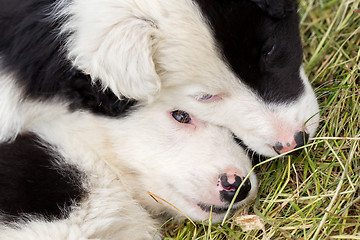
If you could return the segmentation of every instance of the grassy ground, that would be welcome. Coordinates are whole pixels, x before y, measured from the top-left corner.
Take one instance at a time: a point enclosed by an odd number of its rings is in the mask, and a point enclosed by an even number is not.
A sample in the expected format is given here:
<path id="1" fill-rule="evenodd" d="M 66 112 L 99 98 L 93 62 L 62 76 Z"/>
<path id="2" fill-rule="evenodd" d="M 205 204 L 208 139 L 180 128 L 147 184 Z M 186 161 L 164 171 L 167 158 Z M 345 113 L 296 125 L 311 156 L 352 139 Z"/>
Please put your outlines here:
<path id="1" fill-rule="evenodd" d="M 321 107 L 321 121 L 318 133 L 303 150 L 299 156 L 286 157 L 281 159 L 275 159 L 256 167 L 261 182 L 258 197 L 254 204 L 244 209 L 222 225 L 194 225 L 188 221 L 179 224 L 173 223 L 166 225 L 166 239 L 302 239 L 360 239 L 360 91 L 360 0 L 300 0 L 301 25 L 304 47 L 304 58 L 307 72 L 318 96 Z M 256 215 L 260 222 L 260 229 L 247 231 L 238 217 L 246 214 Z"/>

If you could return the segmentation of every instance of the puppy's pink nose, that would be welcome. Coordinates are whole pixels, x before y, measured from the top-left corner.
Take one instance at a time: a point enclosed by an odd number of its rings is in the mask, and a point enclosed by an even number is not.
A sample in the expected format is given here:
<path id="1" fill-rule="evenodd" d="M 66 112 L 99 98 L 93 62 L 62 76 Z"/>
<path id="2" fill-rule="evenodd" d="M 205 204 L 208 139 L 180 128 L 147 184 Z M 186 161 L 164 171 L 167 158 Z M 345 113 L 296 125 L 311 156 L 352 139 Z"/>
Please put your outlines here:
<path id="1" fill-rule="evenodd" d="M 309 134 L 304 131 L 300 131 L 296 133 L 291 141 L 287 142 L 277 142 L 273 147 L 274 151 L 278 153 L 278 154 L 282 154 L 290 151 L 296 148 L 300 147 L 304 145 L 308 142 L 309 138 Z"/>

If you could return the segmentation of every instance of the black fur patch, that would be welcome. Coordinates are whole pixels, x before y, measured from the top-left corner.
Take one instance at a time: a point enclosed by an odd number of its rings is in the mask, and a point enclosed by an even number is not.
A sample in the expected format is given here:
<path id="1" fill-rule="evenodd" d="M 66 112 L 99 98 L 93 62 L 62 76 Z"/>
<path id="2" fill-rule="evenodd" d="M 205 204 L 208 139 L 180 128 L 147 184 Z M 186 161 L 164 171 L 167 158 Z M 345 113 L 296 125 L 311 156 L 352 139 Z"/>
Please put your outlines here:
<path id="1" fill-rule="evenodd" d="M 272 17 L 277 18 L 282 18 L 286 16 L 289 13 L 293 12 L 297 10 L 297 2 L 293 0 L 251 0 L 254 2 L 264 11 Z"/>
<path id="2" fill-rule="evenodd" d="M 128 111 L 130 107 L 134 105 L 137 101 L 127 99 L 119 100 L 110 90 L 102 91 L 99 85 L 92 84 L 90 77 L 72 66 L 70 62 L 66 59 L 65 54 L 62 48 L 65 42 L 65 37 L 58 34 L 59 23 L 51 21 L 48 15 L 51 10 L 51 5 L 57 0 L 0 0 L 0 55 L 5 68 L 6 69 L 17 74 L 17 78 L 21 86 L 25 88 L 27 96 L 32 98 L 45 99 L 60 96 L 70 102 L 72 109 L 86 109 L 98 114 L 102 114 L 110 116 L 118 116 Z"/>
<path id="3" fill-rule="evenodd" d="M 85 176 L 75 166 L 66 165 L 59 167 L 54 164 L 55 156 L 53 152 L 39 143 L 39 139 L 32 134 L 19 135 L 13 143 L 0 143 L 0 221 L 15 221 L 28 216 L 39 216 L 44 217 L 49 220 L 56 219 L 60 219 L 66 217 L 72 205 L 76 204 L 85 197 L 87 191 L 81 186 Z"/>
<path id="4" fill-rule="evenodd" d="M 260 96 L 267 102 L 290 102 L 297 99 L 303 91 L 304 87 L 299 75 L 299 68 L 302 62 L 302 50 L 301 41 L 299 33 L 299 19 L 296 11 L 297 7 L 296 0 L 208 0 L 195 0 L 199 6 L 214 32 L 215 38 L 219 47 L 226 61 L 243 82 L 249 86 Z"/>
<path id="5" fill-rule="evenodd" d="M 245 145 L 243 141 L 234 134 L 233 133 L 233 138 L 238 145 L 243 148 L 248 156 L 251 160 L 253 165 L 254 166 L 266 160 L 267 158 L 264 156 L 257 153 L 251 149 L 246 145 Z"/>

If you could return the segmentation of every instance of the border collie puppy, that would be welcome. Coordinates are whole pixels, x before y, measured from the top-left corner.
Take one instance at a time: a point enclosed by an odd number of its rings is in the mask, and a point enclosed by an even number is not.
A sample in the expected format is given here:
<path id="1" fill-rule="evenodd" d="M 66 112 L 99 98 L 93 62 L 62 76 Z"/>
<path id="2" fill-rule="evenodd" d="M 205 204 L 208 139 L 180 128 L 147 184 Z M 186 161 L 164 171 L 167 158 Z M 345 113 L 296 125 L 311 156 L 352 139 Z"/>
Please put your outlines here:
<path id="1" fill-rule="evenodd" d="M 291 0 L 55 0 L 0 0 L 0 240 L 127 239 L 161 239 L 158 229 L 164 216 L 183 217 L 183 213 L 198 222 L 212 217 L 214 222 L 221 221 L 234 197 L 232 211 L 249 202 L 256 195 L 257 181 L 245 148 L 265 156 L 275 156 L 304 145 L 315 132 L 319 118 L 316 98 L 301 66 L 302 53 L 296 0 Z"/>

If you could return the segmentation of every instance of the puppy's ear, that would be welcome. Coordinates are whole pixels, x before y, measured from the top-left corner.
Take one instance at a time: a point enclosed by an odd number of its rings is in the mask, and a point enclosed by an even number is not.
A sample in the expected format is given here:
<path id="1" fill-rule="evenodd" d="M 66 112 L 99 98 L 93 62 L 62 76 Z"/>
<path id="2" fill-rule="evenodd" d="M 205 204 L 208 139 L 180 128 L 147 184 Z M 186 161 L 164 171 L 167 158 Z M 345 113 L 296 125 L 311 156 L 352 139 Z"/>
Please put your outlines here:
<path id="1" fill-rule="evenodd" d="M 270 16 L 274 18 L 282 18 L 286 16 L 289 13 L 296 11 L 298 7 L 298 4 L 296 0 L 251 0 L 255 3 L 264 11 Z"/>
<path id="2" fill-rule="evenodd" d="M 109 88 L 120 98 L 125 97 L 140 100 L 151 100 L 161 87 L 160 79 L 155 69 L 155 65 L 153 57 L 155 47 L 157 40 L 157 27 L 152 21 L 127 13 L 116 12 L 116 8 L 108 8 L 109 12 L 106 16 L 103 9 L 94 9 L 93 14 L 76 16 L 70 21 L 72 33 L 67 46 L 72 63 L 86 73 L 90 75 L 93 81 L 99 81 L 104 89 Z M 95 15 L 100 12 L 101 16 Z"/>

